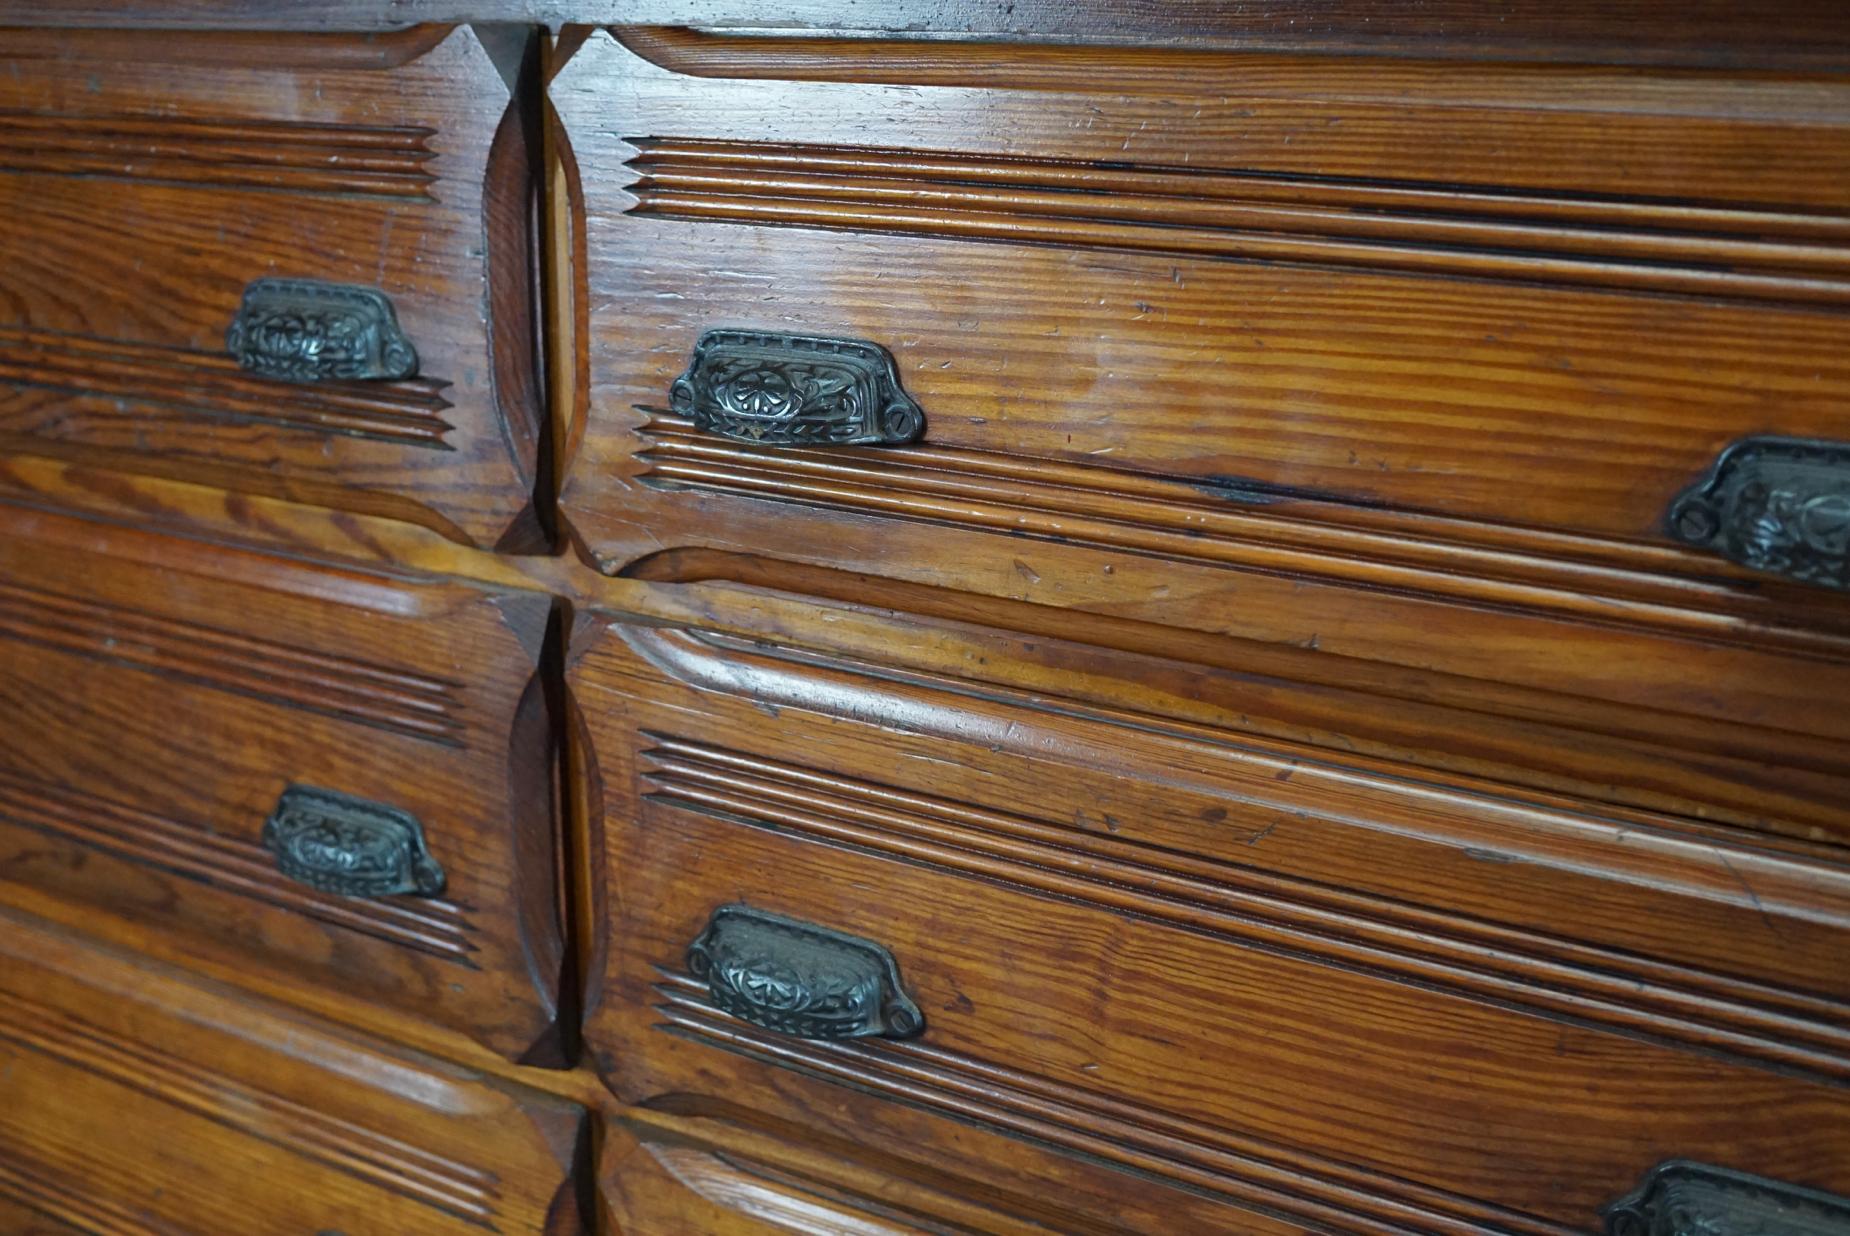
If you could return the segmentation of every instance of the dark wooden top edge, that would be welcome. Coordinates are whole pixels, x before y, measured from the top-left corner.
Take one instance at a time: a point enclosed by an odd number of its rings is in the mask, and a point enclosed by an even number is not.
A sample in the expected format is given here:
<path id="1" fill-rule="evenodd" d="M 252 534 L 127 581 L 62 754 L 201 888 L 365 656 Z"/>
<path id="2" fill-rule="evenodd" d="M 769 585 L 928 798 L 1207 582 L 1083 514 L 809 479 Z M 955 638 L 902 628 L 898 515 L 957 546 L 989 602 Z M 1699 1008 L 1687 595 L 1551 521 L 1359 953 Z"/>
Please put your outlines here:
<path id="1" fill-rule="evenodd" d="M 818 33 L 916 38 L 1158 44 L 1202 48 L 1330 54 L 1835 73 L 1850 70 L 1850 5 L 1801 0 L 1684 0 L 1276 0 L 1265 4 L 1236 0 L 488 0 L 168 0 L 0 0 L 0 27 L 107 27 L 144 29 L 384 32 L 426 23 L 511 22 L 554 26 L 587 24 L 682 26 L 737 34 Z"/>

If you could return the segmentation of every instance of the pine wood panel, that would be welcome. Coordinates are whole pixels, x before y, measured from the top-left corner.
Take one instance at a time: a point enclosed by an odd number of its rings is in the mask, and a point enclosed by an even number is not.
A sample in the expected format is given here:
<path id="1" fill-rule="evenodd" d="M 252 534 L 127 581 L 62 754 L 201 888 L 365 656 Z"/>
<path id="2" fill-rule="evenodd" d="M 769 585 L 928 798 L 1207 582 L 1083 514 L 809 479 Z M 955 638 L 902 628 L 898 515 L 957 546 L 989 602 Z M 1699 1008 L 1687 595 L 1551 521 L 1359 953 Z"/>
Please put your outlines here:
<path id="1" fill-rule="evenodd" d="M 533 503 L 542 416 L 533 300 L 533 91 L 518 88 L 527 57 L 524 33 L 460 28 L 369 39 L 317 34 L 283 42 L 231 35 L 11 33 L 0 55 L 0 250 L 8 255 L 0 290 L 0 446 L 46 450 L 419 522 L 467 543 L 532 549 L 545 539 Z M 420 358 L 419 376 L 398 381 L 296 384 L 249 375 L 226 350 L 225 335 L 247 283 L 269 275 L 365 286 L 386 292 Z"/>
<path id="2" fill-rule="evenodd" d="M 876 8 L 851 0 L 783 0 L 773 3 L 715 0 L 480 0 L 465 6 L 450 0 L 402 0 L 387 7 L 372 0 L 309 0 L 284 7 L 252 0 L 186 0 L 157 3 L 64 2 L 52 10 L 15 0 L 0 2 L 0 22 L 28 25 L 111 25 L 127 27 L 292 30 L 389 30 L 416 22 L 639 23 L 733 29 L 781 34 L 808 29 L 864 34 L 900 31 L 1027 40 L 1056 38 L 1216 45 L 1355 54 L 1549 62 L 1678 65 L 1836 70 L 1850 41 L 1850 28 L 1840 12 L 1803 0 L 1771 0 L 1749 12 L 1725 0 L 1667 6 L 1660 0 L 1507 0 L 1491 9 L 1473 0 L 1410 6 L 1389 0 L 1293 0 L 1261 6 L 1228 5 L 1222 0 L 888 0 Z"/>
<path id="3" fill-rule="evenodd" d="M 1850 1117 L 1842 971 L 1846 867 L 1828 849 L 1764 844 L 1670 815 L 1613 817 L 1599 806 L 1256 743 L 1222 725 L 1184 723 L 1141 664 L 1116 663 L 1130 686 L 1107 706 L 1089 692 L 1103 666 L 1058 637 L 988 637 L 966 626 L 755 592 L 682 627 L 583 620 L 568 669 L 606 861 L 601 995 L 586 1028 L 593 1059 L 622 1100 L 652 1110 L 858 1146 L 844 1158 L 915 1182 L 963 1177 L 965 1199 L 1056 1230 L 1178 1230 L 1150 1216 L 1180 1206 L 1186 1231 L 1253 1231 L 1261 1216 L 1348 1231 L 1568 1231 L 1591 1227 L 1595 1210 L 1661 1158 L 1683 1155 L 1838 1190 L 1850 1180 L 1842 1139 L 1819 1135 Z M 877 941 L 891 949 L 928 1026 L 917 1042 L 818 1044 L 759 1031 L 716 1010 L 683 958 L 714 907 L 739 901 Z M 653 1154 L 659 1172 L 707 1181 L 699 1153 Z M 1113 1186 L 1094 1175 L 1100 1160 L 1129 1173 Z"/>
<path id="4" fill-rule="evenodd" d="M 6 917 L 0 930 L 0 1075 L 8 1078 L 0 1115 L 0 1212 L 9 1232 L 167 1233 L 344 1232 L 351 1236 L 512 1232 L 573 1236 L 582 1232 L 575 1182 L 586 1133 L 584 1111 L 571 1103 L 335 1030 L 198 985 L 147 961 L 88 947 L 22 919 Z"/>
<path id="5" fill-rule="evenodd" d="M 14 725 L 0 757 L 0 896 L 46 892 L 78 907 L 89 928 L 164 956 L 207 956 L 336 1001 L 386 1004 L 467 1034 L 506 1054 L 557 1063 L 562 949 L 556 893 L 551 729 L 540 671 L 552 606 L 548 597 L 389 574 L 312 567 L 5 507 L 0 510 L 0 694 Z M 260 840 L 264 822 L 288 785 L 310 785 L 393 806 L 416 817 L 448 882 L 439 897 L 354 898 L 315 890 L 284 876 Z"/>
<path id="6" fill-rule="evenodd" d="M 678 578 L 658 551 L 700 545 L 1334 654 L 1333 676 L 1361 661 L 1550 693 L 1591 731 L 1617 738 L 1705 726 L 1766 725 L 1772 763 L 1839 729 L 1850 623 L 1836 597 L 1741 571 L 1671 543 L 1660 525 L 1669 503 L 1730 442 L 1751 432 L 1850 438 L 1843 399 L 1846 199 L 1840 177 L 1850 103 L 1841 83 L 1410 62 L 1377 67 L 1313 57 L 741 39 L 670 30 L 590 33 L 552 81 L 563 184 L 584 200 L 560 219 L 560 282 L 582 279 L 566 332 L 589 341 L 566 429 L 563 518 L 602 571 Z M 923 442 L 896 448 L 770 449 L 714 439 L 668 411 L 668 392 L 702 330 L 725 326 L 866 338 L 889 346 L 927 418 Z M 1613 706 L 1646 710 L 1610 730 Z"/>

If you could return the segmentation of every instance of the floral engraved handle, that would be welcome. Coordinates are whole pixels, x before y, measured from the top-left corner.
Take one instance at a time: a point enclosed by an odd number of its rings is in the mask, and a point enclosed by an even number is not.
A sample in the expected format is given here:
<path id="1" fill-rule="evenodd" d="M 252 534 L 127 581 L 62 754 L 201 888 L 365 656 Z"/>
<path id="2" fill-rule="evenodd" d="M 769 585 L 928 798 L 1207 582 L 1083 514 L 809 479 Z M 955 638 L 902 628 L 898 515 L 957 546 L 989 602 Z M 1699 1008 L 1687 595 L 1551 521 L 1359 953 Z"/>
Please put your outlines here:
<path id="1" fill-rule="evenodd" d="M 1680 541 L 1714 551 L 1743 566 L 1809 584 L 1841 589 L 1850 588 L 1850 444 L 1764 436 L 1743 439 L 1727 448 L 1700 481 L 1678 497 L 1671 507 L 1666 521 L 1671 535 Z"/>
<path id="2" fill-rule="evenodd" d="M 1850 1236 L 1850 1199 L 1698 1162 L 1673 1159 L 1650 1170 L 1635 1190 L 1602 1210 L 1607 1236 Z"/>
<path id="3" fill-rule="evenodd" d="M 700 336 L 688 367 L 671 388 L 671 407 L 706 432 L 752 444 L 779 446 L 901 445 L 919 439 L 925 427 L 921 407 L 902 390 L 891 354 L 869 341 L 713 329 Z"/>
<path id="4" fill-rule="evenodd" d="M 922 1032 L 925 1023 L 918 1007 L 903 991 L 897 967 L 889 952 L 871 941 L 735 903 L 717 908 L 686 954 L 688 971 L 706 981 L 713 1003 L 726 1012 L 763 1028 L 805 1039 L 836 1039 L 866 1037 L 907 1038 Z"/>
<path id="5" fill-rule="evenodd" d="M 262 844 L 273 853 L 279 871 L 290 879 L 320 890 L 348 896 L 374 898 L 395 895 L 437 896 L 445 887 L 445 874 L 427 850 L 421 825 L 416 818 L 397 808 L 342 793 L 292 784 L 285 789 L 262 829 Z"/>
<path id="6" fill-rule="evenodd" d="M 247 285 L 239 309 L 226 334 L 227 347 L 243 369 L 265 376 L 295 382 L 395 380 L 416 376 L 418 355 L 400 328 L 392 302 L 378 289 L 300 279 L 264 278 Z"/>

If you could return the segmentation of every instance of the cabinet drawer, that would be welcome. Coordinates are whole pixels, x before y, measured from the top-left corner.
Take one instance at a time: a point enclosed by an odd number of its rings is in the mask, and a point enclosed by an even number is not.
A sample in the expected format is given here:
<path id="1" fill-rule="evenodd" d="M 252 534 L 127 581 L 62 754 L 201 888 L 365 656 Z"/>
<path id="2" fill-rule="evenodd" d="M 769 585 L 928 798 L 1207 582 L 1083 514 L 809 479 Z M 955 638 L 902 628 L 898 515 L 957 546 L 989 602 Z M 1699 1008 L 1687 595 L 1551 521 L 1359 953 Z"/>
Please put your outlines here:
<path id="1" fill-rule="evenodd" d="M 213 1236 L 258 1232 L 406 1236 L 492 1231 L 571 1236 L 579 1231 L 572 1182 L 583 1111 L 571 1103 L 357 1038 L 175 979 L 158 966 L 73 943 L 12 918 L 0 919 L 0 1072 L 7 1080 L 0 1116 L 0 1224 L 9 1232 L 182 1232 Z"/>
<path id="2" fill-rule="evenodd" d="M 531 273 L 532 184 L 525 117 L 506 80 L 522 66 L 520 40 L 467 28 L 422 28 L 386 36 L 10 32 L 0 59 L 0 253 L 0 437 L 10 449 L 67 455 L 414 521 L 474 545 L 539 543 L 531 503 L 540 419 Z"/>
<path id="3" fill-rule="evenodd" d="M 1351 1231 L 1581 1231 L 1660 1160 L 1681 1157 L 1841 1192 L 1850 1181 L 1845 1145 L 1827 1132 L 1850 1118 L 1844 969 L 1850 871 L 1825 848 L 1783 845 L 1674 816 L 1633 813 L 1249 737 L 1162 703 L 1154 674 L 1136 701 L 1101 702 L 1060 640 L 985 641 L 967 628 L 758 596 L 736 629 L 709 612 L 691 629 L 596 622 L 575 640 L 568 677 L 600 803 L 606 892 L 602 997 L 587 1019 L 587 1043 L 621 1099 L 689 1122 L 789 1140 L 847 1162 L 835 1187 L 889 1175 L 924 1193 L 962 1175 L 962 1196 L 1056 1230 L 1251 1230 L 1272 1221 Z M 656 1160 L 724 1196 L 693 1132 Z M 845 1008 L 901 1037 L 841 1038 Z M 812 634 L 797 642 L 777 622 L 785 615 Z"/>
<path id="4" fill-rule="evenodd" d="M 562 506 L 577 536 L 608 572 L 647 575 L 677 547 L 743 551 L 1692 715 L 1733 713 L 1798 733 L 1833 724 L 1850 614 L 1834 591 L 1747 569 L 1671 535 L 1667 513 L 1733 443 L 1754 437 L 1850 441 L 1847 190 L 1833 168 L 1850 152 L 1850 95 L 1839 85 L 1569 70 L 1138 51 L 757 39 L 634 29 L 590 36 L 551 83 L 584 205 L 576 227 L 582 332 L 589 345 Z M 832 446 L 817 438 L 827 398 L 775 428 L 806 384 L 843 382 L 818 368 L 817 337 L 879 344 L 924 426 L 908 443 Z M 1778 516 L 1769 543 L 1789 534 L 1832 562 L 1840 480 L 1762 457 L 1816 516 Z M 1730 487 L 1730 519 L 1751 507 Z"/>
<path id="5" fill-rule="evenodd" d="M 468 1034 L 509 1055 L 551 1056 L 559 965 L 550 728 L 536 668 L 550 619 L 548 598 L 299 565 L 55 517 L 0 510 L 0 695 L 12 720 L 0 754 L 0 898 L 52 899 L 72 921 L 168 956 L 209 958 L 260 985 L 342 1008 L 384 1005 Z"/>

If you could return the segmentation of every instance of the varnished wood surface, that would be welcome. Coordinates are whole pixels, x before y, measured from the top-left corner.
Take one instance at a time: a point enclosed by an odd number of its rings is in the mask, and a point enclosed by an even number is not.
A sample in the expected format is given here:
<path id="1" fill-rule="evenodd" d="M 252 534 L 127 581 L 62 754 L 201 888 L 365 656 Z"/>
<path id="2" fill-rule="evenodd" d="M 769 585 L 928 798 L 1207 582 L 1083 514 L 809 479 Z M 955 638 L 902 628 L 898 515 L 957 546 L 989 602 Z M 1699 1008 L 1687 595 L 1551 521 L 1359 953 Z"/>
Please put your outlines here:
<path id="1" fill-rule="evenodd" d="M 1387 0 L 1297 0 L 1259 5 L 1212 0 L 888 0 L 876 6 L 854 0 L 625 0 L 395 0 L 313 0 L 282 6 L 250 0 L 61 0 L 51 7 L 10 0 L 0 4 L 0 23 L 139 28 L 239 28 L 302 31 L 396 29 L 418 22 L 675 25 L 774 33 L 807 30 L 860 35 L 900 32 L 916 37 L 1178 43 L 1383 55 L 1629 64 L 1698 65 L 1842 71 L 1850 61 L 1850 24 L 1839 10 L 1802 0 L 1772 0 L 1750 11 L 1724 0 L 1669 5 L 1663 0 L 1518 0 L 1492 5 L 1473 0 L 1427 0 L 1414 6 Z"/>
<path id="2" fill-rule="evenodd" d="M 350 1236 L 402 1236 L 490 1231 L 571 1236 L 590 1231 L 580 1216 L 578 1181 L 588 1146 L 584 1109 L 558 1099 L 240 999 L 141 958 L 100 950 L 22 918 L 0 917 L 0 1204 L 0 1223 L 9 1233 L 188 1233 L 197 1236 L 241 1236 L 254 1232 L 342 1232 Z"/>
<path id="3" fill-rule="evenodd" d="M 320 25 L 323 33 L 6 32 L 0 54 L 0 695 L 25 725 L 0 757 L 0 1006 L 35 1001 L 69 1045 L 24 1051 L 25 1101 L 9 1108 L 0 1060 L 0 1138 L 34 1156 L 79 1145 L 48 1171 L 0 1176 L 0 1230 L 601 1232 L 1578 1232 L 1656 1160 L 1678 1155 L 1850 1192 L 1850 620 L 1840 597 L 1769 582 L 1668 544 L 1664 503 L 1730 439 L 1748 431 L 1844 437 L 1849 34 L 1833 14 L 1684 6 L 786 4 L 646 0 L 616 16 L 653 26 L 569 28 L 542 128 L 527 30 L 458 20 L 608 20 L 561 5 L 60 6 L 51 24 Z M 898 355 L 926 441 L 901 451 L 764 451 L 706 439 L 662 410 L 701 328 L 754 326 L 878 339 Z M 741 899 L 890 946 L 927 1033 L 911 1043 L 814 1045 L 718 1013 L 686 970 L 685 948 L 714 906 Z M 280 393 L 210 359 L 245 277 L 239 265 L 389 287 L 426 362 L 415 383 Z M 452 884 L 441 905 L 351 903 L 287 888 L 252 841 L 292 780 L 352 788 L 423 818 Z"/>
<path id="4" fill-rule="evenodd" d="M 594 33 L 552 82 L 585 201 L 593 390 L 564 505 L 594 552 L 621 562 L 635 551 L 600 508 L 639 483 L 748 492 L 805 506 L 907 515 L 963 528 L 981 517 L 939 513 L 933 505 L 981 501 L 984 484 L 1047 480 L 1092 492 L 1044 515 L 1119 519 L 1153 538 L 1208 518 L 1160 513 L 1139 480 L 1172 482 L 1169 503 L 1216 497 L 1225 507 L 1306 496 L 1442 521 L 1451 541 L 1530 533 L 1536 557 L 1571 553 L 1544 532 L 1583 533 L 1586 553 L 1625 562 L 1626 540 L 1660 541 L 1665 507 L 1732 439 L 1751 431 L 1831 438 L 1845 431 L 1831 366 L 1843 340 L 1838 315 L 1736 300 L 1842 299 L 1843 184 L 1829 173 L 1850 145 L 1850 93 L 1824 86 L 1616 79 L 1572 109 L 1562 86 L 1515 73 L 1427 89 L 1439 72 L 1399 79 L 1339 63 L 1142 59 L 1121 70 L 1071 52 L 1046 58 L 1047 84 L 1016 82 L 1013 63 L 972 62 L 957 79 L 907 90 L 912 68 L 895 44 L 836 52 L 830 82 L 800 53 L 781 78 L 776 50 L 761 49 L 752 78 L 706 77 L 708 59 L 735 64 L 751 45 Z M 759 456 L 690 458 L 661 418 L 666 392 L 700 330 L 722 325 L 870 338 L 892 349 L 929 425 L 916 479 L 905 452 L 847 452 L 826 479 L 793 460 L 788 478 Z M 1728 235 L 1790 229 L 1793 247 L 1759 241 L 1766 281 Z M 1587 282 L 1617 291 L 1691 293 L 1696 300 L 1585 292 Z M 1739 202 L 1708 220 L 1694 202 Z M 1612 157 L 1589 165 L 1593 141 Z"/>
<path id="5" fill-rule="evenodd" d="M 532 287 L 533 88 L 520 85 L 525 35 L 461 27 L 364 40 L 319 34 L 283 43 L 237 35 L 120 34 L 16 31 L 0 45 L 0 252 L 0 448 L 59 450 L 74 458 L 131 461 L 128 466 L 418 522 L 468 543 L 530 550 L 545 541 L 534 501 L 542 414 Z M 246 283 L 272 276 L 366 286 L 386 293 L 420 358 L 419 376 L 401 381 L 293 384 L 242 372 L 224 342 Z"/>
<path id="6" fill-rule="evenodd" d="M 1083 696 L 1095 670 L 1058 639 L 987 638 L 958 624 L 904 621 L 760 595 L 755 633 L 581 623 L 568 674 L 591 743 L 609 888 L 601 997 L 586 1032 L 595 1063 L 624 1101 L 703 1118 L 742 1108 L 944 1173 L 969 1172 L 973 1191 L 1021 1221 L 1148 1227 L 1165 1186 L 1343 1231 L 1576 1231 L 1650 1165 L 1678 1154 L 1841 1190 L 1850 1177 L 1842 1139 L 1850 1061 L 1841 970 L 1848 871 L 1829 850 L 1771 852 L 1669 816 L 1614 819 L 1592 804 L 1514 800 L 1483 785 L 1379 776 L 1366 766 L 1259 749 L 1214 726 L 1184 723 L 1149 693 L 1101 707 Z M 917 1044 L 820 1045 L 756 1030 L 713 1008 L 681 958 L 714 907 L 739 901 L 878 941 L 892 950 L 928 1028 Z M 978 1138 L 893 1103 L 1128 1169 L 1116 1189 L 1026 1146 Z M 1248 1230 L 1246 1214 L 1177 1195 L 1193 1230 Z M 1008 1178 L 1058 1175 L 1062 1188 L 1024 1192 Z"/>
<path id="7" fill-rule="evenodd" d="M 1058 609 L 1151 625 L 1144 649 L 1278 681 L 1270 703 L 1247 695 L 1240 712 L 1265 733 L 1801 836 L 1841 839 L 1850 627 L 1836 597 L 1756 577 L 1669 542 L 1666 508 L 1732 440 L 1753 432 L 1845 439 L 1843 320 L 1834 300 L 1848 200 L 1828 172 L 1850 148 L 1850 95 L 1831 83 L 1409 64 L 1382 71 L 1332 59 L 1031 49 L 980 54 L 894 41 L 842 46 L 631 29 L 590 34 L 552 79 L 561 174 L 584 209 L 560 221 L 557 282 L 580 281 L 570 332 L 589 341 L 569 397 L 561 522 L 602 571 L 671 583 L 731 578 L 773 588 L 799 562 L 935 587 L 941 612 L 977 613 L 987 596 L 1028 603 L 996 624 L 1059 630 Z M 667 393 L 703 330 L 723 327 L 869 339 L 890 347 L 927 421 L 922 442 L 893 448 L 789 449 L 726 442 L 669 413 Z"/>
<path id="8" fill-rule="evenodd" d="M 555 867 L 550 724 L 539 671 L 553 603 L 545 596 L 348 570 L 314 569 L 16 509 L 0 510 L 0 695 L 15 723 L 0 758 L 0 899 L 21 886 L 58 896 L 88 928 L 167 957 L 212 956 L 261 972 L 269 981 L 404 1009 L 474 1037 L 508 1055 L 559 1063 L 558 991 L 563 963 Z M 312 890 L 286 878 L 259 841 L 265 819 L 289 784 L 311 785 L 394 806 L 417 817 L 448 884 L 438 898 L 354 899 Z"/>

